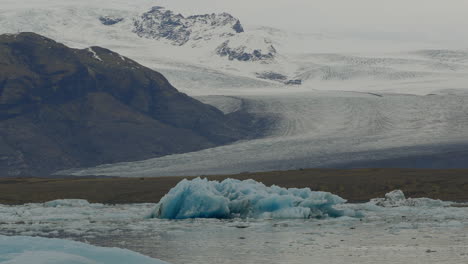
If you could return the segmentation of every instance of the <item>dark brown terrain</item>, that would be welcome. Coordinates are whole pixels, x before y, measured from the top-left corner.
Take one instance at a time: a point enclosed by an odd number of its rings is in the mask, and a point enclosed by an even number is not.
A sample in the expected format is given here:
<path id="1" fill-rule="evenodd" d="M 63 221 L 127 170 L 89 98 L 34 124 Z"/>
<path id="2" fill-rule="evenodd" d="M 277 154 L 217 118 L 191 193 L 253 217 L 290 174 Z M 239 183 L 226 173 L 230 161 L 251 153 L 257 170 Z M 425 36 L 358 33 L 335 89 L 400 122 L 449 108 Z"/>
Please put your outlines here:
<path id="1" fill-rule="evenodd" d="M 226 115 L 214 107 L 202 103 L 176 90 L 163 75 L 107 49 L 96 47 L 80 50 L 71 48 L 34 33 L 0 34 L 0 172 L 3 176 L 28 175 L 46 175 L 59 170 L 76 167 L 87 167 L 105 163 L 140 160 L 177 153 L 189 152 L 224 144 L 250 137 L 252 131 L 257 132 L 255 121 L 242 111 Z"/>
<path id="2" fill-rule="evenodd" d="M 305 170 L 268 172 L 232 175 L 208 176 L 210 180 L 222 180 L 227 178 L 246 179 L 254 179 L 268 185 L 278 185 L 284 187 L 295 187 L 299 188 L 308 187 L 314 190 L 328 191 L 339 195 L 353 202 L 363 202 L 375 197 L 383 197 L 385 193 L 397 189 L 403 190 L 408 197 L 426 197 L 451 201 L 468 202 L 468 169 L 441 170 L 423 169 L 364 169 L 346 170 L 324 169 L 307 169 Z M 29 178 L 0 178 L 0 204 L 20 204 L 34 202 L 43 202 L 56 199 L 73 198 L 86 199 L 91 202 L 108 203 L 112 204 L 122 203 L 156 202 L 185 177 L 162 177 L 158 178 L 57 178 L 53 179 Z"/>

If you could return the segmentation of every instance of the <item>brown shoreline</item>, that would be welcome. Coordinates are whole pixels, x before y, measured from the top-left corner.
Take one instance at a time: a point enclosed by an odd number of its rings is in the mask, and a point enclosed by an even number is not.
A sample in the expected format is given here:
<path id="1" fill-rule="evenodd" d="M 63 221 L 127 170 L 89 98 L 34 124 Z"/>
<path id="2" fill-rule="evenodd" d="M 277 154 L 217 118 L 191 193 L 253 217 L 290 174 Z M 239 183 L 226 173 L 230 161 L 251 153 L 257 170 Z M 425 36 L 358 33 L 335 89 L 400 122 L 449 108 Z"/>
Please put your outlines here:
<path id="1" fill-rule="evenodd" d="M 276 185 L 289 188 L 293 187 L 300 188 L 308 187 L 314 190 L 326 191 L 334 193 L 352 202 L 363 202 L 376 197 L 382 197 L 385 193 L 397 189 L 403 190 L 408 197 L 425 197 L 450 201 L 468 202 L 468 169 L 435 170 L 431 169 L 357 169 L 349 170 L 327 169 L 306 169 L 293 171 L 280 171 L 256 173 L 246 173 L 234 175 L 202 176 L 214 180 L 222 180 L 226 178 L 247 179 L 252 179 L 262 182 L 267 185 Z M 36 202 L 43 202 L 58 199 L 85 199 L 91 202 L 114 204 L 128 203 L 156 202 L 182 179 L 195 177 L 124 178 L 111 178 L 89 177 L 85 178 L 71 177 L 65 178 L 0 178 L 0 204 L 7 204 L 12 205 Z"/>

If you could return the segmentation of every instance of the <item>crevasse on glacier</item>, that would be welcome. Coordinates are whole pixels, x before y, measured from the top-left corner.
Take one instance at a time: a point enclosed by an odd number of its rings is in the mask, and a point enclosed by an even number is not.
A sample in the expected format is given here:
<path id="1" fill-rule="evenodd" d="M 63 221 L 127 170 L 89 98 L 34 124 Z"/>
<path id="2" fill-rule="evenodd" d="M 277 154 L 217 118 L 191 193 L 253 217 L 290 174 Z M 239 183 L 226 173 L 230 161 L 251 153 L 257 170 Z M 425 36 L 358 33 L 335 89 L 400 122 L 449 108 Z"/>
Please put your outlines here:
<path id="1" fill-rule="evenodd" d="M 312 191 L 308 188 L 301 189 L 293 188 L 287 189 L 276 186 L 268 187 L 261 183 L 251 180 L 242 181 L 233 179 L 227 179 L 221 182 L 197 178 L 193 180 L 183 180 L 163 197 L 149 216 L 151 218 L 176 219 L 199 218 L 253 218 L 298 219 L 350 216 L 359 216 L 358 212 L 348 209 L 340 210 L 333 207 L 343 203 L 347 201 L 336 195 L 326 192 L 320 192 Z"/>

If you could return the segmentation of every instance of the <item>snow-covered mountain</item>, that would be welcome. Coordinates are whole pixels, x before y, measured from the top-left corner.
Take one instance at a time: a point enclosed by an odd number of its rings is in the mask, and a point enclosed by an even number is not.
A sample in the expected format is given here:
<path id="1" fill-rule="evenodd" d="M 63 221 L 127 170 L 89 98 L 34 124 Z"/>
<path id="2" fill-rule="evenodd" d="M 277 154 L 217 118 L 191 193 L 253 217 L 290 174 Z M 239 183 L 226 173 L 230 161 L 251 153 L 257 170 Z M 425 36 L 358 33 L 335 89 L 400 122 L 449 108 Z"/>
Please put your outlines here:
<path id="1" fill-rule="evenodd" d="M 239 19 L 228 13 L 210 14 L 191 14 L 186 16 L 159 6 L 154 6 L 154 1 L 138 0 L 133 3 L 118 3 L 100 4 L 88 0 L 75 3 L 64 1 L 51 0 L 43 4 L 39 1 L 26 0 L 22 6 L 12 3 L 3 5 L 0 11 L 0 33 L 34 32 L 56 40 L 74 48 L 85 48 L 89 46 L 97 45 L 111 49 L 128 56 L 150 67 L 157 68 L 180 68 L 201 67 L 210 71 L 256 79 L 258 71 L 280 71 L 285 59 L 276 46 L 280 41 L 271 38 L 276 36 L 263 30 L 251 27 L 245 28 Z M 289 76 L 289 72 L 281 73 Z"/>
<path id="2" fill-rule="evenodd" d="M 213 14 L 193 15 L 185 17 L 181 14 L 177 14 L 172 11 L 159 6 L 155 6 L 149 11 L 144 13 L 140 16 L 133 19 L 134 23 L 134 27 L 133 32 L 141 37 L 158 40 L 167 40 L 170 44 L 179 46 L 188 45 L 194 48 L 202 47 L 210 42 L 222 42 L 216 48 L 216 54 L 223 57 L 227 57 L 231 60 L 246 61 L 261 61 L 265 62 L 273 60 L 276 54 L 276 50 L 272 45 L 271 40 L 255 35 L 245 33 L 240 21 L 229 13 Z M 119 21 L 118 20 L 104 20 L 103 24 L 107 24 Z"/>
<path id="3" fill-rule="evenodd" d="M 174 45 L 183 45 L 190 41 L 194 41 L 203 40 L 208 41 L 215 37 L 229 37 L 245 32 L 239 20 L 227 13 L 217 14 L 196 15 L 185 17 L 181 14 L 176 14 L 172 11 L 159 6 L 155 6 L 149 11 L 136 18 L 134 22 L 135 27 L 134 31 L 138 36 L 143 37 L 157 39 L 167 39 Z"/>
<path id="4" fill-rule="evenodd" d="M 115 1 L 26 0 L 22 1 L 4 0 L 0 12 L 0 33 L 15 33 L 22 31 L 32 31 L 57 40 L 75 48 L 103 46 L 160 72 L 178 89 L 228 113 L 239 110 L 272 118 L 269 137 L 263 139 L 238 143 L 204 151 L 164 157 L 137 163 L 111 165 L 89 170 L 77 170 L 75 174 L 138 175 L 170 175 L 219 173 L 334 166 L 413 166 L 456 167 L 467 163 L 468 158 L 464 147 L 468 141 L 467 101 L 468 65 L 468 49 L 428 42 L 412 42 L 325 33 L 308 34 L 242 23 L 233 15 L 222 14 L 214 15 L 179 14 L 162 8 L 154 8 L 158 3 L 152 0 Z"/>
<path id="5" fill-rule="evenodd" d="M 7 1 L 0 11 L 0 33 L 16 33 L 22 31 L 30 31 L 49 37 L 72 47 L 81 48 L 96 45 L 114 50 L 166 75 L 181 89 L 189 89 L 193 93 L 193 87 L 238 87 L 241 82 L 243 86 L 258 87 L 293 84 L 322 89 L 361 90 L 369 84 L 387 89 L 389 81 L 402 83 L 427 81 L 427 77 L 447 76 L 458 85 L 460 77 L 464 78 L 465 68 L 463 61 L 441 60 L 445 56 L 464 56 L 468 51 L 447 49 L 445 53 L 436 45 L 429 43 L 412 43 L 382 40 L 372 40 L 323 33 L 311 34 L 297 33 L 264 26 L 245 25 L 233 15 L 225 13 L 200 15 L 196 14 L 185 15 L 157 6 L 150 0 L 137 0 L 132 2 L 116 1 L 98 3 L 88 0 L 78 2 L 53 0 L 41 1 L 25 0 L 20 4 Z M 367 85 L 348 83 L 365 81 Z M 429 55 L 433 53 L 440 54 L 438 58 Z M 344 81 L 349 82 L 344 86 L 340 84 Z M 228 78 L 237 80 L 227 82 Z"/>

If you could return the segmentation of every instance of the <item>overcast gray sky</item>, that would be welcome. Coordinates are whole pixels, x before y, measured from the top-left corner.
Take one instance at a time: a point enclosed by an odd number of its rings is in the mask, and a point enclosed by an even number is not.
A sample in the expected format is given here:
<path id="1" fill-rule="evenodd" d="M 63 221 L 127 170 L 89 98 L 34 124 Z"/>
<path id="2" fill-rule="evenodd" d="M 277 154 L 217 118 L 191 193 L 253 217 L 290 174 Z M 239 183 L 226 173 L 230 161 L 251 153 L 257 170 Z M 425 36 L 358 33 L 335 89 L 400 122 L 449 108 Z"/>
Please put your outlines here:
<path id="1" fill-rule="evenodd" d="M 202 13 L 220 12 L 224 11 L 229 12 L 241 19 L 244 24 L 257 25 L 266 25 L 298 31 L 321 32 L 355 32 L 364 35 L 380 37 L 385 37 L 372 34 L 377 33 L 387 33 L 391 37 L 420 38 L 427 38 L 453 41 L 457 40 L 464 41 L 468 40 L 468 0 L 268 0 L 155 0 L 155 2 L 167 7 L 174 8 L 186 14 L 204 12 Z"/>

